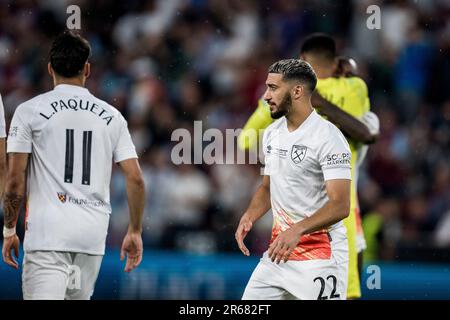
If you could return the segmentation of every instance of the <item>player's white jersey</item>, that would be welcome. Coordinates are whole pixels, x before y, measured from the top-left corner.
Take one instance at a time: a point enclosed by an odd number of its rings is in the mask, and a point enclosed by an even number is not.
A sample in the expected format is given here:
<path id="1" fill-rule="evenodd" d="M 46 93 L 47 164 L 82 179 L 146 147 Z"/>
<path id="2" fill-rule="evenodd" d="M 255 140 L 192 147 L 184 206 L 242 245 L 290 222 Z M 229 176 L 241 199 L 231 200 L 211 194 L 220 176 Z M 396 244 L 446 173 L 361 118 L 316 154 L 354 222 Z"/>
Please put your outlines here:
<path id="1" fill-rule="evenodd" d="M 264 132 L 263 143 L 265 158 L 265 175 L 270 175 L 270 184 L 271 202 L 274 219 L 271 243 L 280 232 L 285 230 L 294 224 L 313 214 L 319 209 L 325 205 L 328 200 L 325 181 L 335 179 L 351 179 L 351 168 L 350 163 L 351 155 L 350 148 L 345 138 L 338 128 L 313 111 L 303 123 L 295 131 L 289 132 L 286 118 L 282 117 L 269 126 Z M 322 230 L 302 237 L 297 248 L 293 252 L 289 259 L 296 260 L 329 259 L 331 255 L 331 240 L 345 239 L 345 228 L 340 221 L 326 230 Z"/>
<path id="2" fill-rule="evenodd" d="M 117 109 L 93 96 L 86 88 L 70 85 L 59 85 L 53 90 L 38 96 L 20 105 L 16 110 L 10 127 L 7 145 L 7 153 L 31 153 L 28 174 L 26 214 L 26 230 L 24 244 L 24 251 L 44 250 L 78 252 L 99 255 L 104 254 L 105 242 L 111 209 L 110 202 L 110 184 L 112 161 L 118 162 L 132 158 L 138 158 L 128 130 L 126 121 Z"/>
<path id="3" fill-rule="evenodd" d="M 0 96 L 0 138 L 5 138 L 6 136 L 6 129 L 5 118 L 4 107 L 1 95 Z"/>

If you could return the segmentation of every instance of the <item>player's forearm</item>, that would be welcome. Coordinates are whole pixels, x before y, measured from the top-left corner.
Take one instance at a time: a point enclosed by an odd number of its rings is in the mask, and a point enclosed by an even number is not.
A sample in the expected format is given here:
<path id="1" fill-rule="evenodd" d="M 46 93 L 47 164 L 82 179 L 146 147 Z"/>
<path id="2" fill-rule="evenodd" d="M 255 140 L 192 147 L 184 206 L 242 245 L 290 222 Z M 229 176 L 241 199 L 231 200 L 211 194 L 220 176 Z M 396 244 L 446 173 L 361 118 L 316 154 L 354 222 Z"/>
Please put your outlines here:
<path id="1" fill-rule="evenodd" d="M 262 185 L 257 189 L 254 195 L 249 206 L 244 215 L 249 218 L 253 222 L 254 222 L 261 218 L 271 207 L 270 198 L 270 190 L 268 186 Z"/>
<path id="2" fill-rule="evenodd" d="M 327 107 L 321 109 L 322 114 L 326 115 L 331 122 L 336 125 L 348 136 L 354 140 L 361 143 L 366 144 L 371 144 L 375 141 L 375 137 L 371 135 L 370 131 L 368 129 L 362 122 L 357 119 L 334 106 L 329 108 Z"/>
<path id="3" fill-rule="evenodd" d="M 319 110 L 320 114 L 325 115 L 328 119 L 331 122 L 337 126 L 347 135 L 354 140 L 366 144 L 370 144 L 375 141 L 375 137 L 371 134 L 367 126 L 361 121 L 349 114 L 339 108 L 322 97 L 315 91 L 312 96 L 312 102 L 313 106 Z"/>
<path id="4" fill-rule="evenodd" d="M 0 199 L 4 199 L 3 198 L 5 191 L 6 173 L 6 163 L 2 162 L 1 158 L 0 161 Z"/>
<path id="5" fill-rule="evenodd" d="M 315 213 L 311 216 L 295 224 L 294 226 L 297 230 L 300 236 L 318 231 L 328 227 L 340 221 L 345 218 L 349 215 L 349 211 L 350 203 L 346 201 L 334 200 L 329 200 L 326 204 Z"/>
<path id="6" fill-rule="evenodd" d="M 8 228 L 13 228 L 16 226 L 19 214 L 20 207 L 21 207 L 24 196 L 24 192 L 25 178 L 20 177 L 10 179 L 7 183 L 4 195 L 3 205 L 4 217 L 4 226 Z"/>
<path id="7" fill-rule="evenodd" d="M 2 165 L 0 160 L 0 199 L 3 199 L 4 193 L 5 189 L 4 191 L 5 185 L 6 175 L 4 171 L 6 170 Z"/>
<path id="8" fill-rule="evenodd" d="M 145 203 L 145 186 L 142 177 L 137 177 L 133 178 L 126 178 L 126 185 L 130 215 L 129 232 L 142 232 L 142 222 Z"/>
<path id="9" fill-rule="evenodd" d="M 5 141 L 7 139 L 3 138 L 0 138 L 0 196 L 2 199 L 4 192 L 5 183 L 6 179 L 6 169 L 7 171 L 6 162 Z"/>

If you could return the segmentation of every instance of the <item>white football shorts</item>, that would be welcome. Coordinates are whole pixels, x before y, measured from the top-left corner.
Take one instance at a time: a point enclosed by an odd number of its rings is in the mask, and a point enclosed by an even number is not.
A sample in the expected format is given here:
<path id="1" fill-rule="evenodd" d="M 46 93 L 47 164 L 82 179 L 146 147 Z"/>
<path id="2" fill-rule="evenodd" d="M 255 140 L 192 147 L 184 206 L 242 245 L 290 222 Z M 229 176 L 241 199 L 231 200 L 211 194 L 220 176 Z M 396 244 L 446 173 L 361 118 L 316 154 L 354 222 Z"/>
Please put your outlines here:
<path id="1" fill-rule="evenodd" d="M 346 300 L 348 277 L 348 243 L 346 238 L 336 243 L 333 239 L 332 244 L 332 254 L 330 259 L 319 259 L 313 260 L 281 262 L 277 264 L 271 261 L 266 251 L 254 271 L 247 285 L 242 298 L 244 300 L 289 300 L 293 299 L 308 300 Z"/>
<path id="2" fill-rule="evenodd" d="M 91 255 L 79 253 L 48 251 L 32 251 L 30 252 L 25 252 L 23 263 L 22 284 L 23 296 L 24 300 L 89 300 L 93 293 L 103 256 L 99 255 Z"/>

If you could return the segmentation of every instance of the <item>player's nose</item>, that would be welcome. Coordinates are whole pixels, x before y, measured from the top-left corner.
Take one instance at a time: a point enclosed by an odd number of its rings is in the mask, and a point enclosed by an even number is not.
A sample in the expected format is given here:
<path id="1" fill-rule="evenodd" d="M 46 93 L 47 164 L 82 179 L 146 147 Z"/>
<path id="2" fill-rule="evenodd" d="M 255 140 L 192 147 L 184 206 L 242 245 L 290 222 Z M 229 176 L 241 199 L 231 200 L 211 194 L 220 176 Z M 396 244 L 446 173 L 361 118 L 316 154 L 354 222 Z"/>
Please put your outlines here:
<path id="1" fill-rule="evenodd" d="M 270 92 L 267 88 L 263 96 L 263 99 L 268 103 L 269 103 L 271 99 Z"/>

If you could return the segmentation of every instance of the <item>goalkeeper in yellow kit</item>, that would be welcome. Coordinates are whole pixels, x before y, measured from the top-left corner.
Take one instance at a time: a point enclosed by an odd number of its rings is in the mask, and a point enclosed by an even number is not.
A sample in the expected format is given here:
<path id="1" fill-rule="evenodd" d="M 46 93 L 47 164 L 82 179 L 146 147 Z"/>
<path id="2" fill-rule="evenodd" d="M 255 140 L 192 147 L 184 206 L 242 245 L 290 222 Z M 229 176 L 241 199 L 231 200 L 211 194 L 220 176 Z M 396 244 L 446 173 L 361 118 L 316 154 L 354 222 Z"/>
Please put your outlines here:
<path id="1" fill-rule="evenodd" d="M 361 297 L 360 280 L 358 268 L 358 252 L 363 250 L 365 246 L 361 228 L 357 195 L 357 173 L 358 165 L 361 161 L 361 153 L 365 152 L 363 146 L 374 142 L 377 136 L 378 124 L 376 116 L 370 112 L 370 105 L 367 87 L 364 81 L 347 70 L 343 70 L 342 65 L 338 65 L 335 43 L 330 36 L 323 34 L 311 34 L 302 45 L 300 58 L 310 63 L 315 71 L 318 79 L 316 90 L 312 97 L 312 104 L 320 114 L 340 128 L 347 138 L 352 152 L 352 162 L 351 206 L 349 216 L 344 220 L 347 230 L 347 235 L 349 243 L 349 266 L 347 298 L 353 299 Z M 258 137 L 255 133 L 267 127 L 273 120 L 270 115 L 269 107 L 264 100 L 260 98 L 257 108 L 244 127 L 239 137 L 238 142 L 241 149 L 254 149 L 258 144 Z"/>

